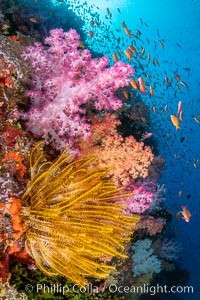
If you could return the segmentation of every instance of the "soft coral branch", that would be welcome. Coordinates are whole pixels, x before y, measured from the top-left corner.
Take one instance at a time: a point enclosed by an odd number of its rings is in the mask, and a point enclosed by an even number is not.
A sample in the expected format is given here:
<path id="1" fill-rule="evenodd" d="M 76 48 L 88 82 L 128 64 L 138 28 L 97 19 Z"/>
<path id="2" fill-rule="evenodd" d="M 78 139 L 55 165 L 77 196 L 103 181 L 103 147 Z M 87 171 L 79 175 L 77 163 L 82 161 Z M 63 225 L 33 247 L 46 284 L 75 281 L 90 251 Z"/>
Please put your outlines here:
<path id="1" fill-rule="evenodd" d="M 46 38 L 45 42 L 49 47 L 47 50 L 39 43 L 27 48 L 23 54 L 23 58 L 30 61 L 33 71 L 33 84 L 32 89 L 28 93 L 31 99 L 32 106 L 28 114 L 24 115 L 28 120 L 28 129 L 34 133 L 39 135 L 49 141 L 49 138 L 55 142 L 59 148 L 63 147 L 68 143 L 73 143 L 76 137 L 81 136 L 86 140 L 90 134 L 90 126 L 87 121 L 85 105 L 91 102 L 97 110 L 115 110 L 121 107 L 122 103 L 114 94 L 118 88 L 128 85 L 129 81 L 129 76 L 133 76 L 133 68 L 129 65 L 122 62 L 116 62 L 113 66 L 108 67 L 108 57 L 92 59 L 90 51 L 80 49 L 79 36 L 76 31 L 72 29 L 66 33 L 61 29 L 55 29 L 50 32 L 50 37 Z"/>

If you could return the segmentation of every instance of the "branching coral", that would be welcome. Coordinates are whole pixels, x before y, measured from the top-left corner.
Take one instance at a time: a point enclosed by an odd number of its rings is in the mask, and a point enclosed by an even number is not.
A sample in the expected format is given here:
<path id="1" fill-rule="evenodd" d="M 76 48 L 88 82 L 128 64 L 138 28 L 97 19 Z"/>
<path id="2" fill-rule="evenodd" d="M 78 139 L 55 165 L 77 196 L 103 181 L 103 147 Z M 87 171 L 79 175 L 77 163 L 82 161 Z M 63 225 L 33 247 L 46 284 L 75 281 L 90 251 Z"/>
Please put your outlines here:
<path id="1" fill-rule="evenodd" d="M 121 189 L 117 189 L 113 183 L 106 178 L 106 170 L 99 169 L 98 167 L 89 167 L 93 158 L 81 158 L 74 160 L 73 155 L 69 153 L 67 149 L 53 162 L 48 162 L 44 160 L 43 143 L 41 142 L 36 145 L 31 154 L 30 160 L 31 174 L 31 179 L 25 192 L 22 197 L 23 201 L 27 201 L 27 207 L 23 209 L 23 214 L 26 218 L 26 224 L 29 228 L 26 234 L 26 248 L 30 254 L 34 257 L 39 268 L 49 275 L 59 274 L 68 278 L 74 282 L 82 284 L 86 284 L 86 277 L 105 278 L 114 267 L 103 262 L 102 258 L 105 256 L 127 257 L 124 252 L 125 244 L 129 239 L 131 233 L 139 217 L 135 215 L 129 216 L 123 213 L 124 205 L 116 203 L 116 199 L 123 197 Z"/>

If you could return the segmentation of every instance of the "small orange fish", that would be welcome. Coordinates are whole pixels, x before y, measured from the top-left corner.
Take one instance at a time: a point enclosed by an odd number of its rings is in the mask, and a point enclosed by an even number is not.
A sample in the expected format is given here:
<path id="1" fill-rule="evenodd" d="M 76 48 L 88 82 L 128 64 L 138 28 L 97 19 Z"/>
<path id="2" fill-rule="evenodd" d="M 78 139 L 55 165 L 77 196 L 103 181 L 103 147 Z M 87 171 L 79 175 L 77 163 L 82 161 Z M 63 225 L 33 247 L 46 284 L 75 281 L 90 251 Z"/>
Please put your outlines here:
<path id="1" fill-rule="evenodd" d="M 128 50 L 124 50 L 124 52 L 127 58 L 131 61 L 132 59 L 132 52 Z"/>
<path id="2" fill-rule="evenodd" d="M 136 90 L 140 89 L 139 88 L 137 82 L 136 83 L 135 79 L 131 78 L 130 81 L 131 86 Z"/>
<path id="3" fill-rule="evenodd" d="M 79 41 L 79 45 L 83 50 L 85 47 L 82 41 L 80 39 Z"/>
<path id="4" fill-rule="evenodd" d="M 118 61 L 118 58 L 116 54 L 114 52 L 112 55 L 115 63 L 116 62 Z"/>
<path id="5" fill-rule="evenodd" d="M 148 62 L 150 62 L 151 58 L 150 54 L 149 52 L 147 56 Z"/>
<path id="6" fill-rule="evenodd" d="M 180 75 L 178 74 L 177 73 L 174 77 L 176 81 L 179 81 L 180 79 Z"/>
<path id="7" fill-rule="evenodd" d="M 176 128 L 176 130 L 180 129 L 179 125 L 179 121 L 177 117 L 173 115 L 170 116 L 170 117 L 173 124 Z"/>
<path id="8" fill-rule="evenodd" d="M 186 206 L 182 206 L 182 210 L 181 213 L 183 217 L 183 219 L 187 222 L 189 222 L 191 217 L 191 215 L 189 211 Z"/>
<path id="9" fill-rule="evenodd" d="M 125 21 L 122 21 L 122 27 L 126 27 Z"/>
<path id="10" fill-rule="evenodd" d="M 150 95 L 153 96 L 154 96 L 154 89 L 151 85 L 150 87 Z"/>
<path id="11" fill-rule="evenodd" d="M 129 98 L 128 92 L 126 91 L 124 91 L 123 94 L 126 100 L 130 99 Z"/>
<path id="12" fill-rule="evenodd" d="M 145 52 L 145 48 L 142 48 L 141 51 L 141 56 L 143 56 Z"/>
<path id="13" fill-rule="evenodd" d="M 32 17 L 28 19 L 31 20 L 29 21 L 36 24 L 38 22 L 36 18 Z"/>
<path id="14" fill-rule="evenodd" d="M 142 94 L 145 94 L 146 92 L 146 86 L 144 81 L 140 76 L 138 79 L 139 89 Z"/>
<path id="15" fill-rule="evenodd" d="M 94 32 L 93 31 L 89 31 L 90 38 L 91 37 L 95 36 L 94 35 Z"/>
<path id="16" fill-rule="evenodd" d="M 182 191 L 179 191 L 179 197 L 182 197 L 183 193 Z"/>
<path id="17" fill-rule="evenodd" d="M 146 123 L 146 121 L 147 121 L 145 117 L 141 117 L 141 121 L 144 123 Z"/>
<path id="18" fill-rule="evenodd" d="M 8 37 L 10 38 L 10 39 L 15 42 L 19 42 L 19 36 L 15 35 L 12 35 Z"/>
<path id="19" fill-rule="evenodd" d="M 128 46 L 128 48 L 132 53 L 137 54 L 137 52 L 136 48 L 132 46 Z"/>
<path id="20" fill-rule="evenodd" d="M 132 36 L 130 31 L 127 27 L 123 27 L 124 30 L 128 37 L 131 37 Z"/>

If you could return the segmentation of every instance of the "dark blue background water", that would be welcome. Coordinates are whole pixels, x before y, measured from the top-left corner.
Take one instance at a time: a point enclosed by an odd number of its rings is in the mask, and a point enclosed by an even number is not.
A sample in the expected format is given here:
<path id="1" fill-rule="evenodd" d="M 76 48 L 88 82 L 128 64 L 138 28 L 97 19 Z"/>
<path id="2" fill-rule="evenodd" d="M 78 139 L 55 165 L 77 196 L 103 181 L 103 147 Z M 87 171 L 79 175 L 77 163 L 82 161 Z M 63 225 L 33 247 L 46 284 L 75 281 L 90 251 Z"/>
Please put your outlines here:
<path id="1" fill-rule="evenodd" d="M 155 77 L 155 81 L 160 83 L 156 89 L 156 97 L 152 100 L 148 96 L 144 96 L 144 101 L 152 107 L 155 105 L 159 111 L 166 105 L 168 105 L 168 112 L 160 114 L 152 114 L 153 126 L 152 130 L 155 138 L 159 140 L 159 149 L 166 162 L 164 176 L 161 180 L 166 186 L 166 204 L 174 213 L 174 218 L 172 227 L 176 235 L 176 239 L 181 246 L 180 257 L 181 264 L 190 271 L 190 283 L 194 288 L 194 295 L 181 294 L 179 299 L 200 299 L 200 224 L 199 220 L 200 216 L 200 198 L 199 194 L 200 182 L 200 167 L 194 168 L 194 160 L 200 160 L 200 125 L 195 122 L 193 118 L 200 113 L 200 5 L 199 1 L 184 0 L 170 0 L 166 1 L 154 0 L 143 0 L 127 1 L 123 1 L 94 1 L 100 9 L 96 9 L 103 21 L 110 26 L 109 30 L 116 33 L 115 29 L 120 27 L 122 20 L 126 22 L 128 28 L 133 32 L 137 27 L 142 33 L 143 45 L 148 49 L 152 56 L 156 55 L 160 63 L 160 68 L 154 68 L 148 69 L 148 73 Z M 176 131 L 170 120 L 170 114 L 176 114 L 178 101 L 182 101 L 184 118 L 180 131 Z M 192 216 L 190 223 L 187 223 L 182 220 L 177 220 L 175 216 L 177 212 L 181 210 L 181 205 L 186 205 L 191 212 Z M 181 92 L 176 92 L 174 76 L 176 73 L 180 74 L 182 80 L 188 83 L 189 90 L 181 86 Z M 110 56 L 112 52 L 112 37 L 111 41 L 105 40 L 104 44 L 110 44 L 110 54 L 106 46 L 101 48 L 102 53 Z M 173 79 L 173 87 L 168 89 L 163 82 L 166 73 L 168 77 Z M 157 44 L 159 39 L 165 40 L 165 50 L 158 46 L 154 49 L 154 40 Z M 108 7 L 112 14 L 112 20 L 106 20 L 106 7 Z M 89 41 L 91 48 L 96 50 L 100 47 L 98 42 L 94 43 Z M 151 42 L 151 46 L 144 42 L 147 37 Z M 178 197 L 179 191 L 183 191 L 183 197 Z M 141 18 L 148 26 L 141 25 Z M 121 14 L 120 14 L 116 7 L 120 8 Z M 183 142 L 179 141 L 183 137 L 185 138 Z M 138 70 L 138 75 L 140 75 L 140 70 Z"/>

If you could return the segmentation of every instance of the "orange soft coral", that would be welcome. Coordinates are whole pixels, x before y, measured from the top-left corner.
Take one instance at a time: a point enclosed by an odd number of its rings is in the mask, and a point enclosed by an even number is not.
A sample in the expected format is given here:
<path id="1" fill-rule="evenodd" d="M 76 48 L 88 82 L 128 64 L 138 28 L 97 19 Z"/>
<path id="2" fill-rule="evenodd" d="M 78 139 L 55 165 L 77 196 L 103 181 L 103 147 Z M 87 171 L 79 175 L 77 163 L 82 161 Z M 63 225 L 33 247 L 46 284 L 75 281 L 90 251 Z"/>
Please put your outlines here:
<path id="1" fill-rule="evenodd" d="M 94 153 L 98 158 L 99 165 L 101 168 L 106 167 L 110 168 L 108 174 L 114 181 L 117 185 L 120 184 L 125 185 L 139 177 L 143 177 L 144 178 L 148 176 L 148 168 L 152 161 L 154 156 L 151 151 L 150 147 L 144 146 L 144 143 L 137 142 L 132 136 L 125 138 L 117 134 L 115 136 L 109 136 L 105 137 L 103 141 L 101 146 L 95 148 Z"/>
<path id="2" fill-rule="evenodd" d="M 11 200 L 12 202 L 8 210 L 10 211 L 8 212 L 12 215 L 15 215 L 19 213 L 20 210 L 22 205 L 21 201 L 22 200 L 14 197 L 11 197 Z"/>
<path id="3" fill-rule="evenodd" d="M 15 165 L 16 170 L 18 173 L 20 177 L 24 177 L 26 169 L 25 165 L 22 163 L 23 157 L 15 152 L 13 151 L 11 151 L 7 153 L 2 160 L 2 162 L 5 162 L 12 161 L 16 162 L 16 167 Z"/>
<path id="4" fill-rule="evenodd" d="M 8 209 L 8 211 L 12 217 L 12 226 L 14 231 L 12 234 L 13 238 L 17 241 L 26 230 L 24 227 L 20 214 L 21 208 L 22 206 L 21 199 L 19 199 L 13 196 L 11 196 L 10 201 L 11 199 L 11 204 Z"/>
<path id="5" fill-rule="evenodd" d="M 118 133 L 117 132 L 116 127 L 121 124 L 120 120 L 117 120 L 115 115 L 113 114 L 105 113 L 104 118 L 102 121 L 98 116 L 94 116 L 90 121 L 92 122 L 91 132 L 92 130 L 91 140 L 90 142 L 94 145 L 101 143 L 102 139 L 106 136 L 111 136 Z"/>
<path id="6" fill-rule="evenodd" d="M 150 147 L 145 146 L 143 142 L 137 142 L 135 138 L 132 136 L 124 138 L 117 133 L 116 126 L 120 124 L 120 120 L 119 122 L 114 115 L 105 114 L 105 119 L 102 121 L 98 118 L 94 120 L 94 124 L 92 126 L 92 135 L 90 139 L 85 143 L 81 143 L 80 146 L 83 155 L 87 155 L 89 153 L 96 156 L 98 159 L 98 164 L 100 168 L 109 168 L 108 175 L 115 183 L 117 185 L 126 185 L 130 182 L 133 182 L 136 178 L 140 177 L 144 178 L 148 176 L 148 169 L 154 157 Z"/>

